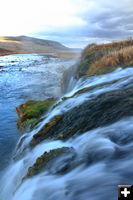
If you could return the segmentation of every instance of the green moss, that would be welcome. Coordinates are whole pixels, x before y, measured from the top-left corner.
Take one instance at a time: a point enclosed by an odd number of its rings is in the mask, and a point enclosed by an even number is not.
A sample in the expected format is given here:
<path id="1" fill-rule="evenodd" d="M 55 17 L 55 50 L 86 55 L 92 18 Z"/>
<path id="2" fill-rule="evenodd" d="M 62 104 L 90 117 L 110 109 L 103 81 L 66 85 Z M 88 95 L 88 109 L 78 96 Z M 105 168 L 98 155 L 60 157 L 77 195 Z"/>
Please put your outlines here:
<path id="1" fill-rule="evenodd" d="M 59 140 L 64 140 L 65 139 L 64 134 L 63 132 L 62 134 L 61 134 L 56 138 Z"/>
<path id="2" fill-rule="evenodd" d="M 30 126 L 34 124 L 35 123 L 37 119 L 35 118 L 30 118 L 32 119 L 27 119 L 24 123 L 25 128 L 26 126 Z"/>
<path id="3" fill-rule="evenodd" d="M 37 133 L 34 135 L 30 143 L 30 146 L 34 147 L 32 146 L 34 146 L 41 141 L 41 140 L 46 139 L 50 137 L 51 137 L 53 136 L 48 134 L 51 129 L 58 123 L 59 123 L 62 118 L 62 115 L 58 115 L 54 117 L 50 122 L 46 123 L 42 129 Z"/>
<path id="4" fill-rule="evenodd" d="M 29 167 L 27 174 L 23 179 L 24 180 L 37 174 L 44 170 L 45 170 L 46 167 L 48 163 L 64 153 L 68 153 L 69 152 L 69 148 L 67 147 L 61 147 L 63 148 L 59 148 L 49 151 L 51 152 L 44 152 L 44 154 L 39 157 L 33 165 L 34 166 Z"/>
<path id="5" fill-rule="evenodd" d="M 119 80 L 109 81 L 111 82 L 106 82 L 92 86 L 84 88 L 81 89 L 77 91 L 71 96 L 67 97 L 63 97 L 62 99 L 63 100 L 54 105 L 52 109 L 63 103 L 65 101 L 76 96 L 90 91 L 91 90 L 95 89 L 96 88 L 108 85 L 115 83 L 121 79 L 117 79 Z"/>
<path id="6" fill-rule="evenodd" d="M 48 110 L 53 104 L 56 100 L 55 98 L 50 98 L 48 99 L 47 99 L 43 101 L 35 101 L 31 100 L 27 101 L 23 104 L 22 104 L 16 108 L 17 114 L 18 112 L 19 120 L 17 122 L 18 128 L 22 130 L 26 128 L 27 127 L 34 127 L 34 126 L 38 121 L 39 117 L 44 113 L 48 111 Z"/>
<path id="7" fill-rule="evenodd" d="M 93 73 L 89 72 L 83 77 L 88 77 L 96 75 L 100 75 L 112 72 L 117 69 L 120 68 L 125 68 L 133 66 L 133 63 L 126 63 L 128 64 L 114 66 L 112 67 L 106 67 L 99 69 L 98 69 L 94 72 Z"/>
<path id="8" fill-rule="evenodd" d="M 94 72 L 93 73 L 89 72 L 88 73 L 86 76 L 88 77 L 96 75 L 100 75 L 112 72 L 113 71 L 120 67 L 121 66 L 118 66 L 114 67 L 109 67 L 111 68 L 107 67 L 99 69 Z"/>

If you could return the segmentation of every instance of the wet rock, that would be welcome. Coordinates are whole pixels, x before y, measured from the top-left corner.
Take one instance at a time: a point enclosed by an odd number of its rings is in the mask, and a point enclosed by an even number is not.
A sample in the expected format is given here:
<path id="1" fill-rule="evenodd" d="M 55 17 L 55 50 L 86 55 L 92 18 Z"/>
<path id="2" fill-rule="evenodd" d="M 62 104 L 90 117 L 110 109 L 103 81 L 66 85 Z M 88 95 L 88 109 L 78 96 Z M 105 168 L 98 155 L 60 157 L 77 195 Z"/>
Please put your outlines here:
<path id="1" fill-rule="evenodd" d="M 49 138 L 65 140 L 77 134 L 81 134 L 92 129 L 102 126 L 108 125 L 113 123 L 123 118 L 124 117 L 132 116 L 133 114 L 133 87 L 131 87 L 131 88 L 119 90 L 111 91 L 100 95 L 93 99 L 85 101 L 85 102 L 80 105 L 76 107 L 75 107 L 67 112 L 61 117 L 57 123 L 54 123 L 54 126 L 51 126 L 46 132 L 45 125 L 40 132 L 34 135 L 32 140 L 31 142 L 31 146 L 33 146 L 37 144 L 43 140 Z"/>
<path id="2" fill-rule="evenodd" d="M 62 173 L 64 172 L 70 167 L 71 163 L 75 156 L 75 153 L 73 148 L 65 147 L 61 147 L 63 148 L 59 148 L 49 151 L 51 152 L 44 152 L 44 154 L 38 158 L 37 159 L 35 163 L 29 168 L 27 174 L 23 179 L 24 180 L 35 175 L 36 175 L 41 172 L 45 170 L 49 171 L 51 173 Z"/>
<path id="3" fill-rule="evenodd" d="M 47 112 L 56 100 L 55 98 L 49 98 L 43 101 L 39 101 L 29 100 L 17 107 L 16 108 L 17 113 L 19 117 L 18 121 L 17 122 L 18 128 L 22 131 L 26 128 L 28 127 L 33 128 L 36 124 L 40 122 L 39 116 L 40 117 L 43 113 Z"/>
<path id="4" fill-rule="evenodd" d="M 58 115 L 54 117 L 50 122 L 46 123 L 44 127 L 37 133 L 34 135 L 32 141 L 30 143 L 31 147 L 32 146 L 36 145 L 36 143 L 41 142 L 41 141 L 50 137 L 52 136 L 48 134 L 50 133 L 49 132 L 52 128 L 53 130 L 55 126 L 60 123 L 60 119 L 61 120 L 63 116 L 62 115 Z"/>

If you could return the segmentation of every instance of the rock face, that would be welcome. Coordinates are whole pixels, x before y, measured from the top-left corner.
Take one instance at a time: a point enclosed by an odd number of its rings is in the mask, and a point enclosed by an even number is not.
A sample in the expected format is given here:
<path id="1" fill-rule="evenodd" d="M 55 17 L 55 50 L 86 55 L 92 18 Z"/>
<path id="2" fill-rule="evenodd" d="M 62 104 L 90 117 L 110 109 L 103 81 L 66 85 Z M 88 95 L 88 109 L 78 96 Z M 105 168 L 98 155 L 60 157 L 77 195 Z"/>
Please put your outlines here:
<path id="1" fill-rule="evenodd" d="M 32 140 L 30 143 L 31 146 L 34 146 L 36 143 L 36 141 L 41 142 L 43 137 L 47 138 L 47 135 L 49 138 L 49 131 L 55 127 L 58 125 L 56 124 L 59 124 L 63 116 L 62 115 L 58 115 L 54 117 L 50 122 L 46 123 L 44 127 L 36 134 L 34 135 L 34 139 L 36 140 Z"/>
<path id="2" fill-rule="evenodd" d="M 65 147 L 61 147 L 63 148 L 59 148 L 49 151 L 51 152 L 46 152 L 38 158 L 37 159 L 35 163 L 29 168 L 27 174 L 23 179 L 24 180 L 35 175 L 36 175 L 42 171 L 46 171 L 45 170 L 52 172 L 50 173 L 62 173 L 69 169 L 72 161 L 73 161 L 74 157 L 75 157 L 75 153 L 73 148 Z M 54 165 L 54 169 L 53 167 Z"/>
<path id="3" fill-rule="evenodd" d="M 39 101 L 29 100 L 17 107 L 16 110 L 18 114 L 19 118 L 17 122 L 18 127 L 20 130 L 24 130 L 26 127 L 30 127 L 31 128 L 35 126 L 38 121 L 40 116 L 44 113 L 48 111 L 48 110 L 53 104 L 56 100 L 55 98 L 49 98 L 43 101 Z"/>
<path id="4" fill-rule="evenodd" d="M 47 130 L 45 125 L 38 133 L 34 135 L 32 140 L 30 144 L 33 146 L 45 139 L 52 138 L 57 139 L 61 139 L 63 140 L 71 137 L 76 134 L 81 134 L 92 129 L 102 126 L 110 124 L 125 117 L 133 115 L 133 87 L 130 88 L 121 90 L 120 90 L 108 92 L 104 94 L 102 94 L 93 99 L 86 101 L 82 104 L 70 110 L 61 117 L 57 121 L 54 121 L 54 126 L 50 126 Z"/>

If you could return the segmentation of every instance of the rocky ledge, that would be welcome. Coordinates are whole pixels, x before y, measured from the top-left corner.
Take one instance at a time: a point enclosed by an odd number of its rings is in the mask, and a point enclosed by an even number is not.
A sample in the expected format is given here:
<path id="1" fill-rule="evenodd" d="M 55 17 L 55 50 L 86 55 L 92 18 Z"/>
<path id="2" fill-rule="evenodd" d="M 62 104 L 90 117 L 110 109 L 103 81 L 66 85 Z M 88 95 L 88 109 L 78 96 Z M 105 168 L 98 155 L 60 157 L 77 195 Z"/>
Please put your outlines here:
<path id="1" fill-rule="evenodd" d="M 39 101 L 29 100 L 17 107 L 16 108 L 17 113 L 19 117 L 18 122 L 17 120 L 17 125 L 20 130 L 23 131 L 26 129 L 30 129 L 34 128 L 35 125 L 40 121 L 40 117 L 41 115 L 46 113 L 50 108 L 56 100 L 55 98 L 49 98 L 43 101 Z"/>
<path id="2" fill-rule="evenodd" d="M 44 140 L 49 138 L 58 139 L 64 140 L 73 136 L 77 134 L 81 134 L 92 129 L 102 126 L 110 124 L 125 117 L 133 115 L 133 87 L 125 89 L 111 91 L 100 95 L 90 100 L 87 100 L 79 106 L 75 107 L 67 112 L 63 115 L 59 116 L 55 116 L 48 124 L 44 125 L 40 131 L 34 135 L 30 143 L 31 146 L 34 146 Z"/>
<path id="3" fill-rule="evenodd" d="M 32 165 L 34 166 L 29 167 L 27 174 L 23 179 L 24 180 L 35 175 L 36 175 L 41 172 L 46 170 L 54 174 L 61 173 L 65 173 L 71 166 L 71 164 L 76 154 L 73 148 L 65 147 L 60 148 L 54 149 L 48 152 L 44 152 L 44 154 L 37 158 L 36 162 Z"/>

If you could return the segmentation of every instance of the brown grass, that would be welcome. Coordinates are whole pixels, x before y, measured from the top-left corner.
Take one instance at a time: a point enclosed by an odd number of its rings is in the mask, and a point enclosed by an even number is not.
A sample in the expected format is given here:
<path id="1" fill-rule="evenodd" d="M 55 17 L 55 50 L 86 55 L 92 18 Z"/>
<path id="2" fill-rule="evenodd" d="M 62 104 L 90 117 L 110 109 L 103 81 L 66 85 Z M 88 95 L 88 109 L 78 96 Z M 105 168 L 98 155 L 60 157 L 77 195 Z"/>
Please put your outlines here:
<path id="1" fill-rule="evenodd" d="M 94 51 L 100 50 L 101 52 L 101 50 L 105 51 L 109 51 L 107 52 L 114 50 L 114 49 L 116 50 L 131 46 L 133 45 L 133 41 L 131 38 L 130 40 L 126 40 L 114 42 L 105 44 L 95 45 L 97 44 L 88 45 L 83 52 L 84 57 L 87 56 Z"/>
<path id="2" fill-rule="evenodd" d="M 126 67 L 132 65 L 133 65 L 133 40 L 124 40 L 126 41 L 122 41 L 105 44 L 99 45 L 94 44 L 87 46 L 84 50 L 82 54 L 81 61 L 78 67 L 78 74 L 81 78 L 81 76 L 90 75 L 101 74 L 110 72 L 119 67 Z"/>
<path id="3" fill-rule="evenodd" d="M 133 65 L 133 46 L 128 46 L 130 47 L 126 47 L 117 51 L 116 51 L 109 53 L 93 63 L 90 67 L 87 72 L 87 74 L 93 75 L 96 74 L 107 73 L 114 70 L 115 69 L 119 67 L 125 67 Z"/>

